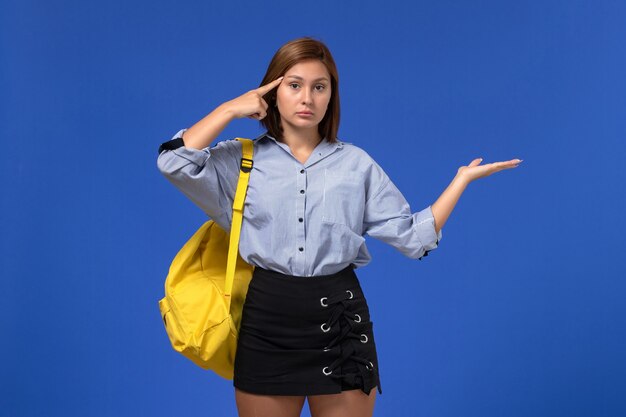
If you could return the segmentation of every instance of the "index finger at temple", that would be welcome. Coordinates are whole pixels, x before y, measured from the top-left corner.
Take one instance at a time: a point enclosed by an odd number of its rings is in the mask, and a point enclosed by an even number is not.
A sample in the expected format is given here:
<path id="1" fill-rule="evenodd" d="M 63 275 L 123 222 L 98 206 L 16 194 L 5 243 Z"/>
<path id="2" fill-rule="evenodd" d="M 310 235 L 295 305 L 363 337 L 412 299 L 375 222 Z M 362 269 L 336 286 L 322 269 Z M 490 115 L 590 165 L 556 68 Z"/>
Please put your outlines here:
<path id="1" fill-rule="evenodd" d="M 262 95 L 264 95 L 268 92 L 274 88 L 279 85 L 283 78 L 283 76 L 282 76 L 277 79 L 273 81 L 258 88 L 257 87 L 257 92 Z"/>

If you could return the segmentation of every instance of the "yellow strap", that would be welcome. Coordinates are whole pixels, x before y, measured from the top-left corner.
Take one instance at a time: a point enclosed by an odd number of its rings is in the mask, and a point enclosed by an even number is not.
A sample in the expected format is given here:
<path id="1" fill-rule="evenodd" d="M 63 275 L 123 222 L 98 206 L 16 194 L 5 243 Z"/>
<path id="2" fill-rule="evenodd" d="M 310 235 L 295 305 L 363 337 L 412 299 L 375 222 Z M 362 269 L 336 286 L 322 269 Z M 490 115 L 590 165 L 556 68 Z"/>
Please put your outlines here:
<path id="1" fill-rule="evenodd" d="M 250 171 L 246 172 L 240 169 L 238 182 L 234 200 L 230 236 L 226 276 L 224 292 L 225 291 L 226 306 L 229 312 L 236 265 L 240 233 L 243 215 L 243 207 L 250 175 Z M 242 155 L 244 159 L 242 162 L 243 167 L 251 168 L 253 163 L 249 162 L 253 159 L 253 141 L 245 138 L 235 138 L 242 143 Z"/>

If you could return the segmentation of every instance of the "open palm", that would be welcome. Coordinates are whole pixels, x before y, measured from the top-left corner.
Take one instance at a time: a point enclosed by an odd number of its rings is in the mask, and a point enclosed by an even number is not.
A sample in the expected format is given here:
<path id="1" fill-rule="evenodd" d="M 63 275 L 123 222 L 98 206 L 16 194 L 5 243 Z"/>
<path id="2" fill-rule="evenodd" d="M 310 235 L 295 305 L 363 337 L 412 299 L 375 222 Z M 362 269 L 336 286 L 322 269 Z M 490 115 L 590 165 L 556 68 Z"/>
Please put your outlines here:
<path id="1" fill-rule="evenodd" d="M 468 166 L 461 166 L 458 170 L 457 175 L 460 175 L 464 177 L 470 182 L 476 179 L 488 176 L 496 172 L 503 170 L 517 167 L 523 160 L 517 159 L 513 159 L 508 161 L 496 162 L 480 165 L 482 158 L 476 158 Z"/>

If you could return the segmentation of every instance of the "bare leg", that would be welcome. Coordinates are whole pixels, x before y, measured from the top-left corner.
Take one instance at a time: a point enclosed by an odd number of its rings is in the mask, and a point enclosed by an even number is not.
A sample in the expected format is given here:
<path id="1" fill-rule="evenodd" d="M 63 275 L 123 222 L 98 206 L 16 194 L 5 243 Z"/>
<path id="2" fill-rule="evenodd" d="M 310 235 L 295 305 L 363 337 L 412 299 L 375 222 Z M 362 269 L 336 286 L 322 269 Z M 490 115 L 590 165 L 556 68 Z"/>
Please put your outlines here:
<path id="1" fill-rule="evenodd" d="M 300 417 L 306 396 L 262 395 L 250 393 L 235 388 L 235 396 L 239 417 Z"/>
<path id="2" fill-rule="evenodd" d="M 376 398 L 377 389 L 375 386 L 370 392 L 369 396 L 359 389 L 343 391 L 339 394 L 321 395 L 314 395 L 308 396 L 309 409 L 312 417 L 372 417 Z"/>

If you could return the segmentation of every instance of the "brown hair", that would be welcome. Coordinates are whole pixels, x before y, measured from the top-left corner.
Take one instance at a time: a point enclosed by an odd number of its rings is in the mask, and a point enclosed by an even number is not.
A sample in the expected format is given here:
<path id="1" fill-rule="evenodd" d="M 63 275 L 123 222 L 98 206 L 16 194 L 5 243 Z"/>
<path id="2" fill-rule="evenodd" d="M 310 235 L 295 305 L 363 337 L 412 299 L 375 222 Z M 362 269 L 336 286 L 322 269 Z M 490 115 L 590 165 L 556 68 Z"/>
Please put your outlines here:
<path id="1" fill-rule="evenodd" d="M 325 115 L 318 125 L 318 131 L 322 138 L 326 138 L 331 144 L 336 141 L 340 118 L 340 104 L 338 88 L 338 74 L 336 65 L 330 51 L 324 43 L 311 37 L 301 37 L 288 42 L 279 48 L 271 60 L 265 75 L 260 84 L 262 86 L 285 74 L 293 65 L 305 60 L 318 59 L 326 66 L 331 78 L 331 95 Z M 259 122 L 267 129 L 269 135 L 279 140 L 283 139 L 283 131 L 280 119 L 280 114 L 276 105 L 276 90 L 275 88 L 262 97 L 268 103 L 267 116 Z"/>

